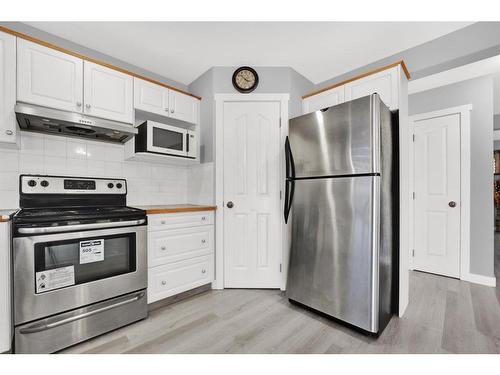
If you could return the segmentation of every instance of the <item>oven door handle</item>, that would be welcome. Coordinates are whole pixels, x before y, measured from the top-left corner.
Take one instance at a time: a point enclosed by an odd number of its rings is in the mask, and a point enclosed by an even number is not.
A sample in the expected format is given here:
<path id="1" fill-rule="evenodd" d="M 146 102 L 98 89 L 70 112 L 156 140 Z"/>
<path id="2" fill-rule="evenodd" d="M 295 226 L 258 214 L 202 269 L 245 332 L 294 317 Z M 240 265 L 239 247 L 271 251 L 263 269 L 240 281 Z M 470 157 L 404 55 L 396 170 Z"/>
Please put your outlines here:
<path id="1" fill-rule="evenodd" d="M 142 299 L 145 295 L 144 290 L 131 298 L 87 312 L 66 318 L 49 323 L 38 323 L 25 328 L 20 329 L 20 334 L 28 334 L 35 333 L 47 330 L 61 326 L 70 323 L 104 312 Z"/>
<path id="2" fill-rule="evenodd" d="M 61 226 L 47 227 L 23 228 L 19 228 L 18 232 L 22 234 L 40 234 L 66 232 L 70 232 L 80 230 L 98 229 L 105 228 L 131 226 L 139 225 L 145 223 L 145 219 L 139 219 L 141 220 L 122 221 L 116 222 L 100 223 L 82 224 Z"/>

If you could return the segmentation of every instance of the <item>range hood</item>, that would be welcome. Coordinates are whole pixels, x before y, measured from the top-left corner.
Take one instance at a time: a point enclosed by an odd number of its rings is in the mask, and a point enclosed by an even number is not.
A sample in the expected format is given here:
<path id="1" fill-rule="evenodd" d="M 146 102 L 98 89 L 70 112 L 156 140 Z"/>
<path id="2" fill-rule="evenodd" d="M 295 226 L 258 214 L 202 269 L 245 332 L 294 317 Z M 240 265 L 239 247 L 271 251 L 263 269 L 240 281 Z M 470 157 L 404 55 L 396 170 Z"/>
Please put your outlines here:
<path id="1" fill-rule="evenodd" d="M 97 118 L 80 114 L 28 104 L 18 102 L 15 107 L 16 116 L 21 130 L 82 138 L 108 142 L 123 143 L 130 139 L 139 131 L 131 124 Z"/>

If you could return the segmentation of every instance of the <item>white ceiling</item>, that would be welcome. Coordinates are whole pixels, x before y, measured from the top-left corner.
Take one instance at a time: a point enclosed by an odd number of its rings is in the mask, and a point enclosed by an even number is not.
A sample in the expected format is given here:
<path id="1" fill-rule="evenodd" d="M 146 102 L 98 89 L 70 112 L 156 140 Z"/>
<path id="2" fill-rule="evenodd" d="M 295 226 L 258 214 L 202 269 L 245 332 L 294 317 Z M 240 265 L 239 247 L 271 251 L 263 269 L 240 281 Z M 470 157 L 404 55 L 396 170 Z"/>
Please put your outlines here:
<path id="1" fill-rule="evenodd" d="M 290 66 L 313 82 L 318 83 L 391 55 L 434 39 L 470 24 L 463 22 L 261 22 L 34 22 L 28 22 L 30 25 L 182 83 L 188 84 L 213 66 Z"/>

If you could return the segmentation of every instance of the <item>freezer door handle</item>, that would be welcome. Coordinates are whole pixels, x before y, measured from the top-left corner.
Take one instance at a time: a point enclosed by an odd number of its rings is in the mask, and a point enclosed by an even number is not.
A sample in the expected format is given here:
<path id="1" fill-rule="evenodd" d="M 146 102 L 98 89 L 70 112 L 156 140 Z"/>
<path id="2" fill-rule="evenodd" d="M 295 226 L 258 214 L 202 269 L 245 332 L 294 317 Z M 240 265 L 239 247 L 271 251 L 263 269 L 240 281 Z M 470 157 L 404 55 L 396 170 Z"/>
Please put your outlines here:
<path id="1" fill-rule="evenodd" d="M 287 135 L 285 142 L 285 148 L 286 168 L 286 177 L 287 179 L 291 178 L 295 178 L 295 169 L 294 160 L 291 148 L 290 145 L 289 138 Z"/>

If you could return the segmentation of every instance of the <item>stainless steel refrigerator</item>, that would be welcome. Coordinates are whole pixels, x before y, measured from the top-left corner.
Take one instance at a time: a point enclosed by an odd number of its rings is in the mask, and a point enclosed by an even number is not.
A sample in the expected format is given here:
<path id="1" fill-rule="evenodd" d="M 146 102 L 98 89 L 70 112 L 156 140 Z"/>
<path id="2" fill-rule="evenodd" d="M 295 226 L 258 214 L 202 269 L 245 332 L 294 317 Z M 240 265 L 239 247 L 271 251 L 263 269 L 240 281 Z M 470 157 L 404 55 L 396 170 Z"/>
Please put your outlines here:
<path id="1" fill-rule="evenodd" d="M 396 227 L 397 184 L 395 176 L 397 162 L 394 144 L 397 125 L 392 123 L 390 111 L 382 102 L 377 94 L 368 96 L 289 120 L 289 136 L 285 143 L 287 175 L 285 198 L 285 220 L 288 224 L 290 237 L 290 255 L 287 280 L 286 294 L 289 299 L 341 320 L 370 333 L 381 333 L 391 318 L 393 288 L 392 283 L 394 242 Z"/>

